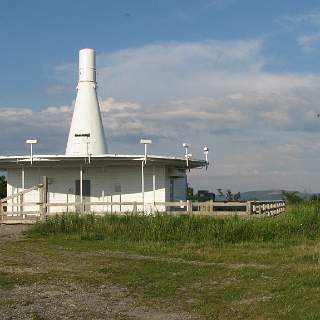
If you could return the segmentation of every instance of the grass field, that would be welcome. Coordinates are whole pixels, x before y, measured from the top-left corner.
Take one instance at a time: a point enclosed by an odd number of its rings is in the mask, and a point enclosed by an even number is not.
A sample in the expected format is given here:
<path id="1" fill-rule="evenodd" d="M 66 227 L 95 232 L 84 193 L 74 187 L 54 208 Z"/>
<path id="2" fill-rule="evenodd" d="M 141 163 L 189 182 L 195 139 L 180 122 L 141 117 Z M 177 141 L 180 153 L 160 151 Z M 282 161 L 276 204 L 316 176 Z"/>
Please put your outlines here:
<path id="1" fill-rule="evenodd" d="M 273 218 L 254 219 L 183 217 L 160 216 L 154 217 L 113 216 L 101 217 L 71 215 L 51 219 L 35 226 L 22 237 L 0 239 L 0 314 L 4 315 L 4 319 L 11 319 L 13 310 L 18 319 L 136 319 L 320 319 L 319 293 L 320 287 L 320 207 L 316 201 L 291 206 L 286 214 Z"/>

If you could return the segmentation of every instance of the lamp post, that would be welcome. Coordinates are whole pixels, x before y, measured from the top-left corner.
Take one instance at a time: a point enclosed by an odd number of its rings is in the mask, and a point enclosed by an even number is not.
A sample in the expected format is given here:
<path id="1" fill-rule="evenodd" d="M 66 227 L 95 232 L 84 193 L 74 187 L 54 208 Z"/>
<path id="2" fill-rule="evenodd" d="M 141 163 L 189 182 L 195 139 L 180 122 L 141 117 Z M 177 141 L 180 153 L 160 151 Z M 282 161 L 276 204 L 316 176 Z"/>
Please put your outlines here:
<path id="1" fill-rule="evenodd" d="M 140 142 L 142 144 L 144 144 L 145 150 L 145 157 L 144 162 L 146 165 L 147 161 L 147 148 L 148 144 L 152 144 L 152 140 L 150 139 L 141 139 Z"/>
<path id="2" fill-rule="evenodd" d="M 189 158 L 192 157 L 192 154 L 189 153 L 189 149 L 191 146 L 191 144 L 185 143 L 184 143 L 181 145 L 185 148 L 185 152 L 186 164 L 187 167 L 190 171 L 189 166 Z"/>
<path id="3" fill-rule="evenodd" d="M 152 144 L 152 140 L 148 139 L 141 139 L 140 142 L 142 144 L 144 144 L 144 148 L 145 152 L 144 155 L 144 159 L 142 160 L 141 167 L 141 179 L 142 195 L 143 209 L 143 213 L 145 210 L 145 199 L 144 195 L 145 191 L 144 170 L 144 166 L 146 165 L 147 161 L 147 146 L 148 144 Z"/>
<path id="4" fill-rule="evenodd" d="M 209 164 L 208 157 L 209 149 L 206 145 L 203 150 L 204 152 L 206 164 L 206 171 L 207 169 Z"/>
<path id="5" fill-rule="evenodd" d="M 26 144 L 30 144 L 30 163 L 33 164 L 33 144 L 37 144 L 38 142 L 38 140 L 34 139 L 28 139 L 27 141 L 26 139 Z"/>

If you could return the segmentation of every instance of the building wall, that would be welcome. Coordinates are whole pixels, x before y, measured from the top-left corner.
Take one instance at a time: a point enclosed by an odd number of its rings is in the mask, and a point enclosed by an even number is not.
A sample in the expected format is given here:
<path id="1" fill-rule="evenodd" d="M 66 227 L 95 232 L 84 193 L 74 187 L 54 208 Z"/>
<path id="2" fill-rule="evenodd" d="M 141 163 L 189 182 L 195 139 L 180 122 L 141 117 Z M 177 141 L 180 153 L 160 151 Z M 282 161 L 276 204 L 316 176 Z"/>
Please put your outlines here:
<path id="1" fill-rule="evenodd" d="M 120 197 L 122 202 L 142 202 L 141 181 L 141 166 L 120 166 L 94 167 L 92 166 L 83 168 L 83 180 L 90 180 L 91 184 L 91 198 L 83 200 L 91 202 L 120 202 Z M 25 168 L 25 189 L 32 187 L 42 182 L 42 176 L 47 175 L 49 180 L 48 195 L 50 203 L 66 202 L 70 203 L 79 202 L 79 198 L 75 194 L 75 181 L 80 179 L 80 168 L 76 167 L 64 168 L 65 167 L 42 168 Z M 153 187 L 153 169 L 151 165 L 144 168 L 145 176 L 145 203 L 146 211 L 153 211 L 153 201 L 158 202 L 170 201 L 170 179 L 174 175 L 174 201 L 185 200 L 186 196 L 185 188 L 186 182 L 186 176 L 185 172 L 179 172 L 175 168 L 170 169 L 163 166 L 155 166 L 156 186 L 154 196 Z M 16 169 L 8 169 L 7 175 L 8 183 L 8 196 L 22 190 L 22 171 L 20 167 Z M 118 205 L 108 205 L 102 206 L 92 205 L 86 209 L 93 211 L 124 212 L 132 211 L 132 206 Z M 39 202 L 39 191 L 32 191 L 24 196 L 23 202 Z M 75 206 L 64 207 L 53 207 L 48 210 L 51 212 L 75 211 Z M 8 212 L 22 210 L 19 205 L 15 204 L 8 207 Z M 25 211 L 37 211 L 39 206 L 33 206 L 22 209 Z M 161 211 L 165 210 L 165 206 L 157 206 L 156 210 Z M 137 210 L 143 210 L 142 206 L 138 206 Z M 178 174 L 182 178 L 177 178 Z M 14 203 L 18 202 L 15 198 Z"/>

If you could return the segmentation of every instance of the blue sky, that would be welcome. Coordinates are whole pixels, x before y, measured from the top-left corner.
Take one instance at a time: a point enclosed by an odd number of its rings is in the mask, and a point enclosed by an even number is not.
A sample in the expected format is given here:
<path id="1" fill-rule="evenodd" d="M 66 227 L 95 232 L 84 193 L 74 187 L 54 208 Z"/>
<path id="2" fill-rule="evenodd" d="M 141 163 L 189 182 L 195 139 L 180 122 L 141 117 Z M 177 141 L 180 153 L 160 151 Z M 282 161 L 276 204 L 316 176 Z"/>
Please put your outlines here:
<path id="1" fill-rule="evenodd" d="M 307 72 L 319 71 L 318 54 L 306 55 L 300 51 L 295 36 L 296 30 L 287 30 L 281 23 L 282 19 L 304 13 L 317 12 L 317 1 L 281 0 L 268 1 L 228 0 L 181 0 L 112 1 L 108 0 L 96 1 L 33 1 L 24 2 L 12 0 L 0 0 L 0 28 L 2 71 L 6 76 L 1 79 L 2 94 L 0 102 L 5 105 L 29 105 L 33 108 L 43 108 L 44 105 L 52 103 L 69 103 L 73 93 L 64 96 L 48 98 L 45 88 L 55 82 L 52 68 L 56 65 L 67 63 L 73 63 L 78 49 L 84 47 L 94 47 L 99 53 L 140 46 L 159 41 L 201 41 L 210 39 L 221 40 L 254 39 L 264 37 L 267 41 L 264 49 L 271 56 L 277 58 L 277 62 L 266 67 L 283 72 L 289 71 Z M 310 26 L 300 26 L 306 29 Z M 19 88 L 19 94 L 15 93 Z"/>
<path id="2" fill-rule="evenodd" d="M 0 77 L 0 125 L 3 131 L 0 146 L 3 154 L 25 153 L 24 137 L 41 136 L 38 152 L 59 153 L 64 151 L 77 78 L 77 55 L 80 48 L 91 47 L 97 50 L 99 94 L 106 133 L 111 152 L 139 152 L 137 141 L 142 135 L 154 138 L 154 154 L 179 154 L 181 141 L 190 141 L 194 147 L 193 154 L 202 158 L 200 145 L 208 144 L 213 151 L 214 164 L 207 173 L 197 172 L 190 174 L 194 186 L 212 189 L 229 188 L 242 191 L 252 189 L 283 188 L 320 191 L 320 176 L 317 172 L 320 155 L 320 120 L 315 116 L 320 110 L 320 6 L 319 1 L 283 0 L 260 1 L 252 0 L 216 0 L 81 1 L 28 1 L 0 0 L 0 65 L 2 77 Z"/>

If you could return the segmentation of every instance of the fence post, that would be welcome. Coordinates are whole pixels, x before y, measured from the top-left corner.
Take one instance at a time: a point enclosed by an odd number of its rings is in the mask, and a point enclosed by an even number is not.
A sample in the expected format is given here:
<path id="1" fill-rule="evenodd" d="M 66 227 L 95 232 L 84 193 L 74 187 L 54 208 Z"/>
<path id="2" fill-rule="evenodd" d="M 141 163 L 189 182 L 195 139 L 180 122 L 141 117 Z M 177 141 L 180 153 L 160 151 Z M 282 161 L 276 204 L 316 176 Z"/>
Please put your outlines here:
<path id="1" fill-rule="evenodd" d="M 40 219 L 42 219 L 43 207 L 43 189 L 42 191 L 43 187 L 42 184 L 40 184 L 38 185 L 39 199 L 39 213 Z"/>
<path id="2" fill-rule="evenodd" d="M 80 205 L 80 214 L 83 215 L 85 211 L 85 204 L 82 202 Z"/>
<path id="3" fill-rule="evenodd" d="M 45 219 L 46 217 L 47 212 L 48 192 L 48 178 L 47 176 L 43 176 L 43 180 L 42 185 L 43 185 L 42 190 L 42 218 Z"/>
<path id="4" fill-rule="evenodd" d="M 246 208 L 247 214 L 250 215 L 253 213 L 252 210 L 252 201 L 247 201 Z"/>
<path id="5" fill-rule="evenodd" d="M 3 206 L 2 202 L 1 204 L 0 202 L 0 224 L 4 221 Z"/>
<path id="6" fill-rule="evenodd" d="M 187 211 L 188 213 L 192 213 L 193 209 L 192 205 L 192 201 L 191 200 L 187 200 Z"/>
<path id="7" fill-rule="evenodd" d="M 22 193 L 19 198 L 20 206 L 20 214 L 22 214 L 22 219 L 25 219 L 24 208 L 23 201 L 24 203 L 24 194 Z"/>
<path id="8" fill-rule="evenodd" d="M 133 213 L 136 214 L 137 212 L 137 204 L 138 203 L 134 202 L 133 207 Z"/>

